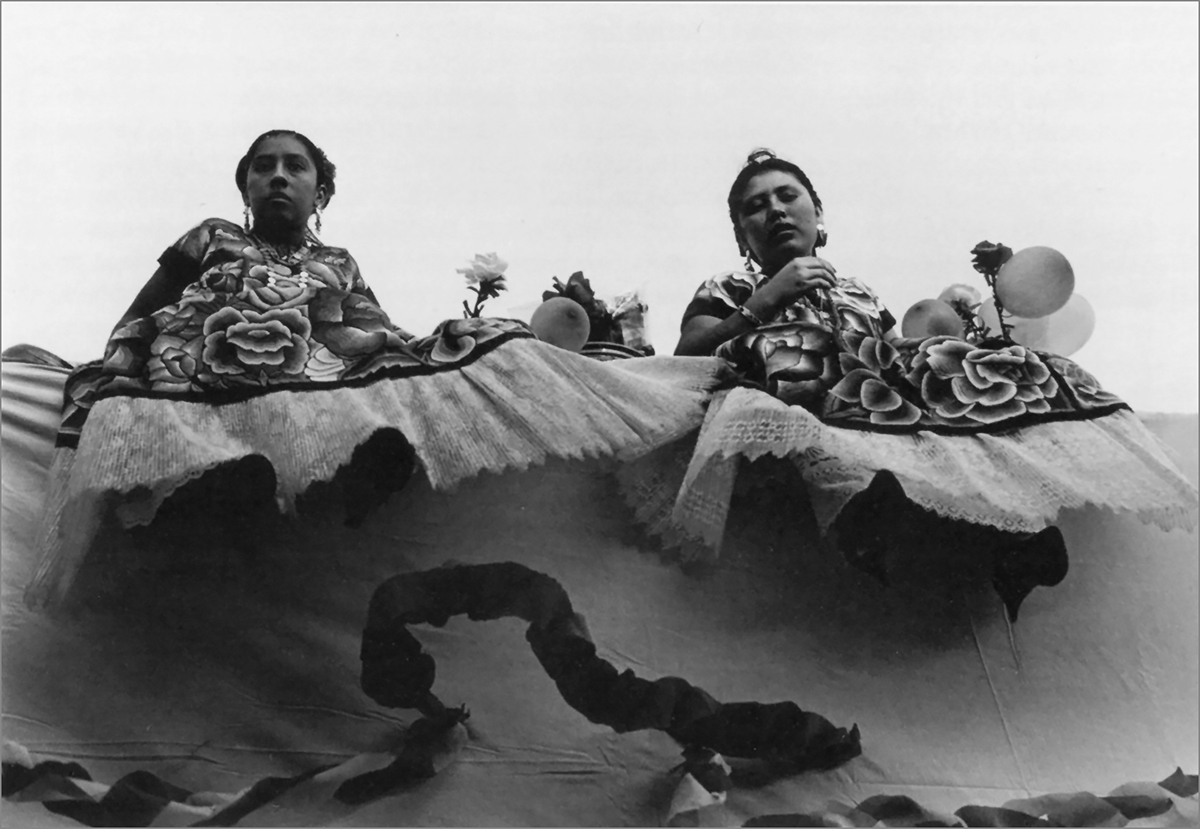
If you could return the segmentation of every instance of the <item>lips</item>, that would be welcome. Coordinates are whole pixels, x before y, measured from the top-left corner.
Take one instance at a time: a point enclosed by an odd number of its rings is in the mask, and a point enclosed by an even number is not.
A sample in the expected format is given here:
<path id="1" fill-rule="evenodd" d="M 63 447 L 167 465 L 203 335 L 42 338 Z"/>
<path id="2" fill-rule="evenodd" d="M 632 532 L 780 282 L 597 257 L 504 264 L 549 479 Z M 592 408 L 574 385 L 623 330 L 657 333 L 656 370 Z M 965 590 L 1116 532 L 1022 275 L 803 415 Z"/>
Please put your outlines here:
<path id="1" fill-rule="evenodd" d="M 291 199 L 283 193 L 274 193 L 267 197 L 267 202 L 291 202 Z"/>
<path id="2" fill-rule="evenodd" d="M 794 225 L 781 223 L 772 227 L 768 233 L 768 238 L 773 239 L 781 237 L 790 233 L 799 233 L 798 229 Z"/>

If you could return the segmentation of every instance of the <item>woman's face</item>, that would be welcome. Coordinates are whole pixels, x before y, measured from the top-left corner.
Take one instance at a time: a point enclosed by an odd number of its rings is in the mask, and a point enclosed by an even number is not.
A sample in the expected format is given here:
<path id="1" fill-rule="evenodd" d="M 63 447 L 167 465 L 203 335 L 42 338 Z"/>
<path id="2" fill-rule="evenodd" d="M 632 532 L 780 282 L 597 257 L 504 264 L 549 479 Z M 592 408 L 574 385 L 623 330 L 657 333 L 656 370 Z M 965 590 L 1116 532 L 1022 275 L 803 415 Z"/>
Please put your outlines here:
<path id="1" fill-rule="evenodd" d="M 764 270 L 773 273 L 795 258 L 812 255 L 817 239 L 817 224 L 821 217 L 814 205 L 810 193 L 791 173 L 777 170 L 769 170 L 752 177 L 747 183 L 742 194 L 739 223 L 745 241 Z"/>
<path id="2" fill-rule="evenodd" d="M 317 185 L 317 171 L 314 162 L 303 143 L 291 135 L 279 135 L 264 139 L 255 150 L 248 169 L 244 199 L 251 209 L 257 225 L 276 230 L 303 228 L 316 206 L 323 206 L 325 199 L 324 187 Z"/>

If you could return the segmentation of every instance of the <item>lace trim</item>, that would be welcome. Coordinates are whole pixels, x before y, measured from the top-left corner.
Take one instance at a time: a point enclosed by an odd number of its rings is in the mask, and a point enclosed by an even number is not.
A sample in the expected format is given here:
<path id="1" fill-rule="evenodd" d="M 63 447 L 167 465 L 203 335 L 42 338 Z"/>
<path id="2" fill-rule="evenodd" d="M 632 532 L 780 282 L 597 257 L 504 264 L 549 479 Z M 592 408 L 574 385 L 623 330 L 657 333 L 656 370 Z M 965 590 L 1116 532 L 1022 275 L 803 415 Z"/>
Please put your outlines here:
<path id="1" fill-rule="evenodd" d="M 912 435 L 867 433 L 829 427 L 808 412 L 751 389 L 740 388 L 716 393 L 685 472 L 678 470 L 684 447 L 660 450 L 624 470 L 618 476 L 623 492 L 649 530 L 669 543 L 688 538 L 702 541 L 714 556 L 720 548 L 739 457 L 753 460 L 770 455 L 791 460 L 805 481 L 818 523 L 824 533 L 851 497 L 866 487 L 880 468 L 894 472 L 912 501 L 942 516 L 1016 532 L 1036 532 L 1054 521 L 1061 510 L 1093 505 L 1131 514 L 1164 530 L 1196 528 L 1198 492 L 1177 469 L 1168 450 L 1132 412 L 1122 411 L 1095 420 L 1043 423 L 1006 435 L 946 436 L 924 433 Z"/>
<path id="2" fill-rule="evenodd" d="M 77 449 L 59 448 L 52 473 L 51 494 L 43 519 L 39 547 L 43 559 L 28 593 L 29 601 L 40 604 L 64 595 L 111 499 L 117 516 L 126 527 L 149 523 L 167 496 L 219 464 L 253 455 L 263 455 L 274 467 L 277 483 L 276 499 L 282 511 L 293 512 L 296 497 L 315 482 L 331 480 L 358 447 L 380 429 L 395 428 L 408 439 L 434 489 L 447 490 L 480 473 L 527 469 L 552 457 L 577 460 L 606 457 L 631 460 L 698 429 L 710 390 L 726 377 L 727 367 L 718 359 L 668 358 L 599 362 L 528 338 L 511 341 L 459 370 L 298 395 L 283 391 L 220 406 L 151 398 L 113 397 L 95 403 Z"/>

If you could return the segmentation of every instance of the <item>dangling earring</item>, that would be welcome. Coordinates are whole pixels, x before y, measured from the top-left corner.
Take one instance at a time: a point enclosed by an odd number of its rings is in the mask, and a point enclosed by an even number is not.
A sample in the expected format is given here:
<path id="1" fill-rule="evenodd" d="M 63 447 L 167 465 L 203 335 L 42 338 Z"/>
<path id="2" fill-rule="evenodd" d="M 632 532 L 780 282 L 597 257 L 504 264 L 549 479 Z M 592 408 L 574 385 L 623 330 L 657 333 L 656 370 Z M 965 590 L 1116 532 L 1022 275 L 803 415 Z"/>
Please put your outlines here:
<path id="1" fill-rule="evenodd" d="M 251 211 L 249 206 L 247 203 L 244 207 L 244 229 L 247 234 L 251 233 Z"/>
<path id="2" fill-rule="evenodd" d="M 817 237 L 815 247 L 816 248 L 824 247 L 827 243 L 828 235 L 823 224 L 818 222 L 817 227 Z"/>
<path id="3" fill-rule="evenodd" d="M 318 235 L 321 233 L 322 225 L 321 217 L 322 215 L 322 210 L 320 206 L 316 206 L 314 209 L 315 219 L 315 230 Z"/>
<path id="4" fill-rule="evenodd" d="M 754 273 L 754 264 L 750 250 L 743 240 L 741 235 L 737 233 L 737 239 L 740 253 L 745 256 L 745 271 L 748 273 Z"/>

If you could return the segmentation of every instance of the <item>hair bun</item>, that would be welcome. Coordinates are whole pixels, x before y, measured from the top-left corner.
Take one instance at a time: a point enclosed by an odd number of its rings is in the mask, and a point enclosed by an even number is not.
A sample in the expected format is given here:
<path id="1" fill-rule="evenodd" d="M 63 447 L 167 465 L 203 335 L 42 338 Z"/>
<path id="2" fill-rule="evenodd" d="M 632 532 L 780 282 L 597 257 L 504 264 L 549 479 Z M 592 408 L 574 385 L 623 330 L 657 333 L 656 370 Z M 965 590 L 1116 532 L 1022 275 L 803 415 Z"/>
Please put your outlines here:
<path id="1" fill-rule="evenodd" d="M 760 148 L 754 150 L 747 156 L 746 163 L 747 166 L 761 163 L 767 160 L 776 159 L 777 155 L 773 151 L 768 148 Z"/>

